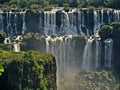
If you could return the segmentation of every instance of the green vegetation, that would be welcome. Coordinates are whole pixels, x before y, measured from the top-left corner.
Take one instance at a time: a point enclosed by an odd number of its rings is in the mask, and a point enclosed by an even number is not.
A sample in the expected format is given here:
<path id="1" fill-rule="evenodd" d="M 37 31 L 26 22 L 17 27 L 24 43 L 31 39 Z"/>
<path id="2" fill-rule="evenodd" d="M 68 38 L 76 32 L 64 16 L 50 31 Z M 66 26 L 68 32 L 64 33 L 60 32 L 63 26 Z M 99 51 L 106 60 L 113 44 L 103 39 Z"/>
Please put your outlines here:
<path id="1" fill-rule="evenodd" d="M 100 36 L 102 40 L 106 39 L 107 38 L 120 38 L 120 22 L 113 22 L 112 24 L 108 25 L 106 25 L 102 26 L 98 33 L 99 33 Z"/>
<path id="2" fill-rule="evenodd" d="M 4 39 L 6 35 L 6 33 L 2 31 L 0 31 L 0 43 L 3 43 Z"/>
<path id="3" fill-rule="evenodd" d="M 120 38 L 120 22 L 115 22 L 110 25 L 113 27 L 113 37 L 116 38 Z"/>
<path id="4" fill-rule="evenodd" d="M 94 7 L 98 7 L 97 8 L 101 7 L 116 8 L 120 8 L 120 4 L 119 6 L 120 0 L 3 0 L 1 1 L 0 2 L 1 3 L 0 7 L 7 8 L 17 8 L 21 9 L 20 8 L 24 9 L 28 8 L 29 9 L 40 9 L 40 10 L 44 8 L 54 6 L 52 7 L 57 6 L 66 6 L 66 5 L 70 7 L 92 7 L 90 6 Z"/>
<path id="5" fill-rule="evenodd" d="M 2 65 L 0 65 L 0 77 L 4 71 L 4 69 Z"/>
<path id="6" fill-rule="evenodd" d="M 52 55 L 46 54 L 42 54 L 38 52 L 34 51 L 23 52 L 17 53 L 1 50 L 0 51 L 0 64 L 3 66 L 0 66 L 0 75 L 2 71 L 3 72 L 1 76 L 0 77 L 0 89 L 3 90 L 50 90 L 55 90 L 56 88 L 56 69 L 55 59 Z"/>
<path id="7" fill-rule="evenodd" d="M 0 35 L 3 37 L 6 37 L 6 33 L 4 31 L 0 31 Z"/>
<path id="8" fill-rule="evenodd" d="M 105 26 L 102 26 L 99 32 L 99 36 L 100 35 L 102 39 L 106 39 L 106 38 L 110 37 L 113 31 L 113 27 L 108 25 L 103 25 Z"/>
<path id="9" fill-rule="evenodd" d="M 67 83 L 67 80 L 62 81 L 61 84 L 62 84 L 66 87 L 64 88 L 67 88 L 66 84 L 70 86 L 71 84 L 76 86 L 76 88 L 79 88 L 81 90 L 120 90 L 120 86 L 117 73 L 115 72 L 117 71 L 107 70 L 104 70 L 100 71 L 89 71 L 85 72 L 87 71 L 82 71 L 77 74 L 74 74 L 74 77 L 71 77 L 71 81 L 69 83 L 70 78 Z M 77 82 L 79 83 L 76 83 Z"/>

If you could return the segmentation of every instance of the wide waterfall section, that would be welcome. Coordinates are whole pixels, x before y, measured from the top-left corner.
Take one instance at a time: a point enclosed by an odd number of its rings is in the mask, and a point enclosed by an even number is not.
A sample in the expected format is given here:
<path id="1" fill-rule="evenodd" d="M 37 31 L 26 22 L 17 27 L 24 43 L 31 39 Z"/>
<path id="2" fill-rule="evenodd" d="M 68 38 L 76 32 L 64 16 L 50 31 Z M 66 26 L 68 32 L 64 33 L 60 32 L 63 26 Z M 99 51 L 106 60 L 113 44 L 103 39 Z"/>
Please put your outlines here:
<path id="1" fill-rule="evenodd" d="M 28 32 L 36 32 L 41 34 L 45 36 L 45 47 L 46 53 L 49 53 L 54 55 L 56 59 L 57 67 L 57 74 L 56 72 L 57 78 L 57 90 L 79 90 L 79 86 L 74 79 L 77 73 L 79 73 L 81 69 L 87 71 L 92 70 L 96 70 L 102 67 L 109 68 L 113 67 L 112 66 L 112 56 L 113 40 L 109 39 L 104 41 L 104 47 L 103 45 L 99 38 L 94 35 L 98 32 L 99 28 L 100 29 L 101 25 L 109 24 L 113 22 L 117 22 L 120 21 L 120 10 L 110 9 L 97 9 L 93 10 L 81 9 L 71 9 L 71 10 L 67 12 L 61 8 L 57 8 L 59 9 L 54 9 L 50 11 L 47 11 L 33 12 L 29 10 L 21 11 L 12 10 L 10 11 L 0 10 L 0 31 L 4 31 L 6 32 L 8 37 L 16 35 L 23 35 Z M 18 49 L 18 45 L 16 44 L 14 45 L 15 49 Z M 14 50 L 17 52 L 20 50 Z M 9 43 L 9 39 L 7 39 L 8 41 Z M 38 46 L 41 47 L 43 46 Z"/>
<path id="2" fill-rule="evenodd" d="M 90 36 L 96 34 L 99 29 L 101 25 L 108 24 L 112 22 L 116 22 L 120 21 L 120 10 L 110 9 L 97 9 L 93 10 L 81 9 L 71 9 L 71 10 L 67 12 L 62 9 L 64 8 L 57 8 L 59 9 L 54 9 L 50 11 L 41 11 L 36 13 L 29 10 L 22 11 L 12 10 L 10 11 L 0 10 L 0 30 L 6 32 L 8 36 L 10 36 L 14 34 L 24 34 L 27 32 L 38 32 L 45 35 L 53 35 L 57 36 L 66 35 L 76 35 L 78 34 L 86 36 Z"/>
<path id="3" fill-rule="evenodd" d="M 12 10 L 10 11 L 0 10 L 0 31 L 5 31 L 7 34 L 7 36 L 12 36 L 18 34 L 25 34 L 26 30 L 26 19 L 25 21 L 26 17 L 25 14 L 26 16 L 26 11 L 19 11 L 19 12 Z"/>

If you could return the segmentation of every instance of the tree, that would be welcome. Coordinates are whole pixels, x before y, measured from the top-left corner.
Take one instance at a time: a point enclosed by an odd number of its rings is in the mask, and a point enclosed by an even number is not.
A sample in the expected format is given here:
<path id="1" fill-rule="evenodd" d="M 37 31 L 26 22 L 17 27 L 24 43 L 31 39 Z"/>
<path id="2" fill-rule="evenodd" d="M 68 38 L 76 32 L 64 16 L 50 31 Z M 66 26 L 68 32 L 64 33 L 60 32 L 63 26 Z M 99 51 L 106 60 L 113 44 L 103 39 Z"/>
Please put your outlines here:
<path id="1" fill-rule="evenodd" d="M 0 77 L 4 71 L 4 69 L 2 65 L 0 65 Z"/>
<path id="2" fill-rule="evenodd" d="M 109 25 L 106 25 L 102 26 L 99 32 L 98 32 L 102 40 L 106 40 L 104 39 L 109 38 L 112 36 L 113 31 L 113 27 Z"/>

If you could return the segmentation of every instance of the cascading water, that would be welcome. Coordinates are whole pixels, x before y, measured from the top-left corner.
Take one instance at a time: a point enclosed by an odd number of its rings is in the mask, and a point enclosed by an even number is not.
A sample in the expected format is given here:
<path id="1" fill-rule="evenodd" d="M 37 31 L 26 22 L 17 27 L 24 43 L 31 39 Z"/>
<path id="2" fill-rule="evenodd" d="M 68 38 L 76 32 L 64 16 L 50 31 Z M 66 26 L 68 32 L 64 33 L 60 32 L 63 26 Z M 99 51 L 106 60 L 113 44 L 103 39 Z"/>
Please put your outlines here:
<path id="1" fill-rule="evenodd" d="M 14 40 L 14 38 L 7 37 L 9 38 L 5 38 L 4 43 L 5 44 L 9 44 L 10 45 L 10 49 L 12 49 L 11 45 L 12 47 L 13 45 L 13 51 L 16 52 L 20 52 L 20 45 L 23 39 L 22 36 L 17 36 Z"/>
<path id="2" fill-rule="evenodd" d="M 80 70 L 79 71 L 80 67 L 80 54 L 75 52 L 79 52 L 79 51 L 81 47 L 77 48 L 77 51 L 76 48 L 76 40 L 73 38 L 76 37 L 71 35 L 69 36 L 55 37 L 53 38 L 49 36 L 46 39 L 46 52 L 49 53 L 53 54 L 56 58 L 57 66 L 57 90 L 71 90 L 67 85 L 63 85 L 66 83 L 70 82 L 71 78 L 70 77 L 75 73 L 79 72 Z M 77 58 L 76 54 L 79 54 Z M 64 88 L 66 87 L 69 89 Z"/>
<path id="3" fill-rule="evenodd" d="M 61 20 L 60 33 L 62 35 L 68 35 L 68 34 L 72 35 L 73 32 L 70 30 L 73 28 L 70 28 L 71 26 L 69 15 L 71 13 L 68 13 L 64 11 L 62 11 L 63 15 L 62 13 Z"/>
<path id="4" fill-rule="evenodd" d="M 35 20 L 34 18 L 34 23 L 38 23 L 35 28 L 36 28 L 35 32 L 39 32 L 45 35 L 53 35 L 57 36 L 64 35 L 73 35 L 80 34 L 86 36 L 90 36 L 96 34 L 99 29 L 101 25 L 106 24 L 113 23 L 111 22 L 116 22 L 120 21 L 120 10 L 111 9 L 103 10 L 96 9 L 91 11 L 89 11 L 85 9 L 80 9 L 82 10 L 77 9 L 73 9 L 67 12 L 64 11 L 62 7 L 62 9 L 54 9 L 50 11 L 38 12 L 39 14 L 39 21 L 37 17 Z M 3 28 L 3 31 L 7 32 L 8 35 L 10 35 L 14 33 L 14 31 L 18 33 L 24 34 L 29 31 L 30 28 L 34 27 L 34 24 L 33 26 L 29 23 L 32 23 L 33 21 L 31 14 L 28 10 L 19 12 L 15 11 L 11 11 L 7 12 L 0 10 L 0 25 L 2 30 Z M 29 15 L 31 18 L 28 19 Z M 36 15 L 35 12 L 34 15 Z M 33 32 L 35 31 L 33 30 L 32 30 Z M 12 21 L 15 20 L 14 22 Z M 16 22 L 18 23 L 15 23 Z"/>
<path id="5" fill-rule="evenodd" d="M 30 19 L 31 13 L 31 12 L 27 11 L 15 12 L 11 11 L 9 12 L 5 12 L 1 10 L 0 15 L 0 27 L 3 31 L 7 32 L 8 36 L 12 36 L 15 33 L 26 34 L 24 33 L 29 32 L 30 27 L 34 27 L 34 24 L 35 24 L 37 24 L 35 28 L 36 29 L 37 29 L 40 34 L 46 35 L 45 41 L 46 43 L 46 52 L 54 55 L 56 59 L 57 67 L 57 90 L 79 90 L 79 86 L 77 89 L 76 82 L 75 80 L 74 82 L 74 75 L 80 71 L 81 69 L 86 71 L 91 70 L 97 69 L 101 67 L 101 42 L 95 37 L 92 38 L 91 36 L 96 34 L 100 28 L 101 25 L 108 24 L 112 22 L 119 21 L 120 21 L 120 10 L 114 10 L 108 9 L 107 11 L 105 10 L 97 10 L 88 11 L 85 9 L 80 10 L 76 9 L 74 9 L 68 12 L 66 12 L 62 9 L 58 9 L 56 10 L 40 12 L 39 12 L 38 16 L 39 17 L 35 16 L 34 21 L 35 22 L 33 25 L 33 18 L 32 20 L 33 15 Z M 112 53 L 113 41 L 111 40 L 106 40 L 105 43 L 105 67 L 111 68 Z M 18 52 L 18 46 L 19 45 L 15 44 L 15 51 Z M 5 42 L 6 44 L 10 44 L 9 39 L 8 38 Z M 81 37 L 75 35 L 79 35 L 79 34 L 85 37 L 84 39 L 81 39 Z M 86 39 L 86 46 L 85 43 L 85 38 L 90 36 L 91 37 Z M 95 47 L 92 46 L 95 44 Z M 31 14 L 35 15 L 35 13 L 33 14 L 34 13 Z"/>
<path id="6" fill-rule="evenodd" d="M 102 12 L 100 11 L 94 11 L 94 34 L 96 34 L 98 30 L 99 30 L 101 25 L 102 25 L 102 22 L 99 21 L 102 21 L 103 16 L 99 14 Z M 101 17 L 100 18 L 100 16 L 101 16 Z"/>
<path id="7" fill-rule="evenodd" d="M 3 13 L 0 9 L 0 31 L 3 31 L 3 20 L 2 13 Z"/>
<path id="8" fill-rule="evenodd" d="M 114 11 L 114 13 L 115 21 L 118 22 L 120 21 L 120 10 L 118 10 Z"/>
<path id="9" fill-rule="evenodd" d="M 18 43 L 14 43 L 13 46 L 14 49 L 12 50 L 15 52 L 20 52 L 20 44 Z"/>
<path id="10" fill-rule="evenodd" d="M 47 35 L 56 35 L 57 31 L 56 33 L 56 15 L 55 17 L 56 13 L 55 11 L 45 11 L 44 14 L 44 34 Z"/>
<path id="11" fill-rule="evenodd" d="M 107 11 L 108 21 L 109 25 L 111 21 L 110 11 Z"/>
<path id="12" fill-rule="evenodd" d="M 17 33 L 17 14 L 15 14 L 14 17 L 14 26 L 13 24 L 14 28 L 14 32 Z"/>
<path id="13" fill-rule="evenodd" d="M 9 37 L 11 35 L 13 30 L 12 31 L 11 22 L 11 17 L 12 11 L 8 12 L 10 13 L 7 12 L 7 33 Z"/>
<path id="14" fill-rule="evenodd" d="M 93 69 L 91 68 L 92 62 L 92 46 L 93 38 L 89 38 L 86 43 L 86 44 L 84 48 L 83 58 L 82 69 L 87 71 Z"/>
<path id="15" fill-rule="evenodd" d="M 24 35 L 26 31 L 26 23 L 25 23 L 26 11 L 23 12 L 22 10 L 21 13 L 23 18 L 22 19 L 23 24 L 22 27 L 22 34 Z"/>
<path id="16" fill-rule="evenodd" d="M 1 10 L 0 11 L 0 30 L 5 31 L 7 34 L 7 36 L 11 36 L 15 34 L 19 34 L 17 33 L 21 34 L 25 34 L 26 30 L 26 11 L 17 12 L 11 11 L 13 10 L 6 12 L 5 12 Z"/>
<path id="17" fill-rule="evenodd" d="M 105 41 L 105 67 L 111 68 L 112 64 L 112 54 L 113 44 L 113 40 L 112 39 L 108 39 L 106 40 Z"/>
<path id="18" fill-rule="evenodd" d="M 96 40 L 95 43 L 95 69 L 100 68 L 101 64 L 100 59 L 101 61 L 101 44 L 99 40 Z"/>
<path id="19" fill-rule="evenodd" d="M 82 27 L 84 27 L 84 16 L 82 12 L 78 12 L 78 30 L 79 34 L 83 35 L 81 36 L 85 36 L 85 35 L 82 30 Z"/>

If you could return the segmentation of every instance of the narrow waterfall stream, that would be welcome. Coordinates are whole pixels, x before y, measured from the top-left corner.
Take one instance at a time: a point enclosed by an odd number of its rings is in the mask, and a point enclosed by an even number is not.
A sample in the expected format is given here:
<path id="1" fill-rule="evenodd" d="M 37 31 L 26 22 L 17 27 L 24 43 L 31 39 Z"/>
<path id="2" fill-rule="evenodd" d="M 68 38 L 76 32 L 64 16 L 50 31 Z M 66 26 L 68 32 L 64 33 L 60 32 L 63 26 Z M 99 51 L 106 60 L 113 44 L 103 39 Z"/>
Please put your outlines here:
<path id="1" fill-rule="evenodd" d="M 24 35 L 26 31 L 26 24 L 25 20 L 26 16 L 26 11 L 22 12 L 21 11 L 22 17 L 22 23 L 23 21 L 22 26 L 22 34 Z"/>
<path id="2" fill-rule="evenodd" d="M 96 69 L 101 67 L 101 61 L 100 63 L 101 57 L 101 44 L 99 40 L 96 40 L 95 45 L 95 69 Z"/>
<path id="3" fill-rule="evenodd" d="M 14 52 L 20 52 L 20 44 L 18 43 L 14 44 L 13 43 Z"/>
<path id="4" fill-rule="evenodd" d="M 111 39 L 107 39 L 109 40 L 105 40 L 105 67 L 111 68 L 112 64 L 112 60 L 111 62 L 112 58 L 112 54 L 113 44 L 113 40 Z"/>
<path id="5" fill-rule="evenodd" d="M 91 68 L 92 62 L 92 45 L 93 39 L 89 38 L 91 39 L 88 39 L 84 48 L 83 58 L 82 69 L 87 71 L 93 69 Z"/>

